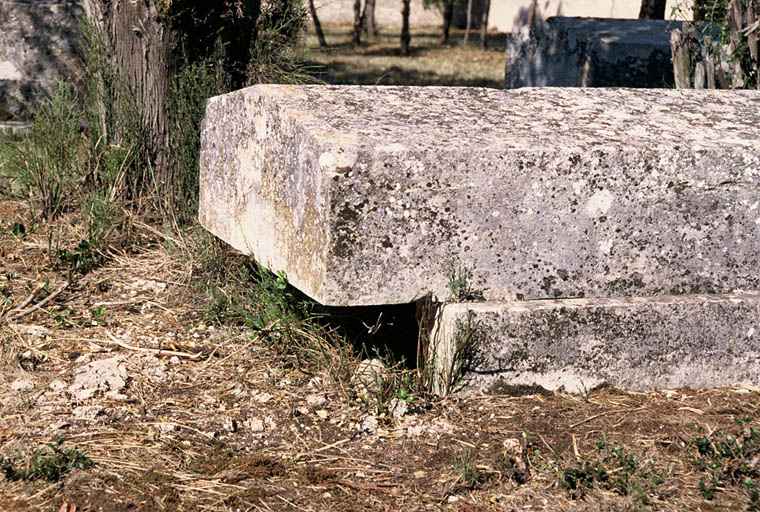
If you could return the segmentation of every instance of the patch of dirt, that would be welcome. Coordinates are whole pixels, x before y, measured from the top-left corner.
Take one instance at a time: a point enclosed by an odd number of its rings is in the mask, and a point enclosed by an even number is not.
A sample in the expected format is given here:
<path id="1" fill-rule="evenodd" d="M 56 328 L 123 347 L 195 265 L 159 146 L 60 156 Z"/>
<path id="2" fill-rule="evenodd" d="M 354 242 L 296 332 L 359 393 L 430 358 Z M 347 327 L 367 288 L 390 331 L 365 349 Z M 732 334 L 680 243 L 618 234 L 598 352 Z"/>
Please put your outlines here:
<path id="1" fill-rule="evenodd" d="M 758 465 L 753 435 L 760 401 L 760 390 L 752 388 L 682 389 L 634 393 L 603 387 L 582 396 L 505 386 L 486 396 L 441 398 L 414 396 L 404 413 L 377 416 L 353 391 L 330 385 L 328 376 L 307 373 L 246 327 L 209 324 L 194 295 L 193 263 L 162 247 L 157 238 L 138 253 L 113 252 L 110 262 L 78 279 L 42 308 L 9 322 L 16 308 L 46 280 L 50 283 L 30 303 L 37 304 L 71 276 L 55 265 L 46 225 L 20 238 L 7 228 L 11 222 L 27 222 L 22 205 L 0 202 L 5 219 L 0 229 L 0 348 L 0 454 L 5 460 L 28 461 L 31 450 L 61 440 L 60 448 L 82 451 L 94 465 L 70 471 L 58 482 L 0 479 L 0 509 L 104 511 L 139 510 L 450 510 L 454 511 L 551 510 L 584 511 L 637 510 L 742 510 L 752 505 Z M 727 441 L 735 454 L 723 450 Z"/>

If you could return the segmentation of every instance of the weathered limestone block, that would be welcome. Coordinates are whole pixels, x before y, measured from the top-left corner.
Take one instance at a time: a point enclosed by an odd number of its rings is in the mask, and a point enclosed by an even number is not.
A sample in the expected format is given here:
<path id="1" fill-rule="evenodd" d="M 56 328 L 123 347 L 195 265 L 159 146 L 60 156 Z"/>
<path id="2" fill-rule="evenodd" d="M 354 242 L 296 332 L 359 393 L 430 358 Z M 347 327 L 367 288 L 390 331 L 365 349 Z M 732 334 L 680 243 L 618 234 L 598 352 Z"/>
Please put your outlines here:
<path id="1" fill-rule="evenodd" d="M 82 74 L 81 62 L 77 56 L 76 28 L 82 11 L 80 1 L 62 0 L 4 0 L 0 5 L 0 120 L 30 121 L 38 105 L 50 96 L 55 87 L 58 77 L 72 77 Z"/>
<path id="2" fill-rule="evenodd" d="M 647 296 L 694 293 L 727 293 L 737 289 L 760 290 L 758 259 L 760 252 L 760 92 L 673 90 L 547 88 L 504 91 L 475 88 L 441 88 L 260 85 L 210 99 L 202 131 L 200 221 L 205 228 L 274 270 L 285 270 L 291 283 L 316 300 L 326 305 L 366 305 L 410 302 L 432 291 L 441 301 L 447 297 L 446 261 L 460 262 L 474 271 L 474 285 L 490 300 L 523 300 L 549 298 Z"/>
<path id="3" fill-rule="evenodd" d="M 725 295 L 700 295 L 633 298 L 571 299 L 494 303 L 461 303 L 444 305 L 434 337 L 437 375 L 448 376 L 456 345 L 467 336 L 473 350 L 465 367 L 467 371 L 455 390 L 467 393 L 486 391 L 499 384 L 538 384 L 550 389 L 562 388 L 572 393 L 605 382 L 617 387 L 638 390 L 687 386 L 721 386 L 739 383 L 760 385 L 760 292 L 739 292 Z M 445 390 L 443 377 L 438 384 L 439 391 Z"/>
<path id="4" fill-rule="evenodd" d="M 678 21 L 596 18 L 551 17 L 546 20 L 538 20 L 535 24 L 527 23 L 516 26 L 508 41 L 506 55 L 506 88 L 545 86 L 572 87 L 607 87 L 674 88 L 674 81 L 671 61 L 670 32 L 674 29 L 681 29 L 683 23 Z"/>

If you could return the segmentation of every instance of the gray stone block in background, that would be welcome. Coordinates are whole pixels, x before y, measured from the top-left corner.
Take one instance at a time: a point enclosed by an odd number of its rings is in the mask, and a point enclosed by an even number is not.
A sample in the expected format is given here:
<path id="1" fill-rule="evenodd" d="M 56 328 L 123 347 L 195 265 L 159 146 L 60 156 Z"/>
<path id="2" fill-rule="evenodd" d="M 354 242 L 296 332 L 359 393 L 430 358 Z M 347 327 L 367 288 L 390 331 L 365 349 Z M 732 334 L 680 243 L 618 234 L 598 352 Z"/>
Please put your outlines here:
<path id="1" fill-rule="evenodd" d="M 506 61 L 506 88 L 549 86 L 566 87 L 607 87 L 674 88 L 674 81 L 671 59 L 670 32 L 675 28 L 681 29 L 682 23 L 677 21 L 598 18 L 552 17 L 535 23 L 516 26 L 507 42 Z"/>
<path id="2" fill-rule="evenodd" d="M 0 121 L 30 121 L 38 105 L 50 96 L 59 76 L 73 78 L 82 74 L 81 63 L 77 56 L 76 30 L 82 10 L 79 1 L 54 0 L 44 1 L 27 0 L 23 1 L 3 0 L 0 4 Z"/>
<path id="3" fill-rule="evenodd" d="M 474 347 L 468 371 L 455 390 L 470 392 L 498 391 L 500 384 L 537 384 L 549 389 L 563 388 L 569 392 L 578 392 L 604 382 L 620 388 L 639 390 L 688 386 L 723 386 L 739 383 L 760 385 L 760 292 L 740 292 L 722 295 L 667 296 L 652 298 L 570 299 L 501 303 L 462 303 L 445 305 L 439 315 L 438 330 L 434 333 L 437 375 L 448 376 L 456 344 L 468 335 Z M 439 391 L 445 390 L 443 377 L 438 383 Z"/>
<path id="4" fill-rule="evenodd" d="M 367 305 L 411 302 L 431 291 L 440 300 L 447 298 L 446 260 L 459 262 L 474 270 L 474 284 L 488 300 L 633 296 L 697 293 L 726 293 L 738 289 L 759 289 L 758 257 L 760 246 L 760 92 L 673 90 L 548 88 L 507 91 L 476 88 L 441 88 L 260 85 L 210 99 L 202 130 L 200 221 L 211 232 L 274 270 L 284 270 L 293 286 L 326 305 Z"/>

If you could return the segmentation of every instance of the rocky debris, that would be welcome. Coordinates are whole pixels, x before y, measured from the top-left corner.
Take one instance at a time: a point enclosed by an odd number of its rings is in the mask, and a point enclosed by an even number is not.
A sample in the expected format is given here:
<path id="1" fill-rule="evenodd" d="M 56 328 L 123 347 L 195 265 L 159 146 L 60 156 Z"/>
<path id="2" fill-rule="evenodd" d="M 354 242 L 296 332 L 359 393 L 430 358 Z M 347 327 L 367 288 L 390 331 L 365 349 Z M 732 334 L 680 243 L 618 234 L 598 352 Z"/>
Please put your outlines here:
<path id="1" fill-rule="evenodd" d="M 406 416 L 404 415 L 421 413 L 422 409 L 406 400 L 395 397 L 393 397 L 389 405 L 389 412 L 392 417 L 398 419 Z"/>
<path id="2" fill-rule="evenodd" d="M 18 379 L 11 383 L 11 389 L 15 391 L 29 391 L 35 387 L 35 382 L 25 379 Z"/>
<path id="3" fill-rule="evenodd" d="M 67 388 L 67 383 L 64 381 L 60 379 L 56 379 L 49 383 L 49 388 L 55 392 L 59 392 Z"/>
<path id="4" fill-rule="evenodd" d="M 70 422 L 69 422 L 65 420 L 60 420 L 50 424 L 50 429 L 55 430 L 59 430 L 70 427 L 71 426 Z"/>
<path id="5" fill-rule="evenodd" d="M 155 424 L 155 428 L 158 432 L 163 434 L 173 432 L 179 430 L 178 425 L 170 422 L 160 422 Z"/>
<path id="6" fill-rule="evenodd" d="M 308 405 L 315 407 L 320 407 L 324 406 L 328 403 L 328 399 L 322 394 L 313 394 L 306 397 L 306 401 Z"/>
<path id="7" fill-rule="evenodd" d="M 235 433 L 238 429 L 238 421 L 230 417 L 225 417 L 223 420 L 222 426 L 225 431 L 231 432 Z"/>
<path id="8" fill-rule="evenodd" d="M 382 388 L 382 384 L 387 375 L 385 366 L 381 360 L 377 358 L 363 360 L 359 365 L 350 383 L 357 387 L 357 391 L 361 394 L 370 394 L 380 392 Z"/>
<path id="9" fill-rule="evenodd" d="M 51 335 L 51 331 L 43 326 L 34 325 L 18 324 L 10 324 L 9 327 L 21 335 L 29 338 L 35 340 L 43 339 Z"/>
<path id="10" fill-rule="evenodd" d="M 108 398 L 116 400 L 125 400 L 127 396 L 120 393 L 126 386 L 127 371 L 124 365 L 122 356 L 116 356 L 111 358 L 94 361 L 78 369 L 73 383 L 68 390 L 76 400 L 86 400 L 93 397 L 98 393 L 102 393 Z"/>
<path id="11" fill-rule="evenodd" d="M 243 426 L 248 430 L 255 433 L 263 432 L 265 428 L 263 420 L 258 418 L 250 418 L 243 422 Z"/>
<path id="12" fill-rule="evenodd" d="M 372 434 L 376 432 L 378 428 L 378 418 L 374 415 L 365 415 L 358 421 L 356 427 L 359 432 L 363 433 Z"/>
<path id="13" fill-rule="evenodd" d="M 270 401 L 273 397 L 274 396 L 268 393 L 263 392 L 259 393 L 253 393 L 252 398 L 256 401 L 260 403 L 266 403 Z"/>
<path id="14" fill-rule="evenodd" d="M 503 444 L 504 448 L 503 456 L 508 467 L 512 468 L 513 473 L 512 478 L 517 482 L 521 484 L 526 482 L 530 477 L 530 472 L 526 446 L 518 439 L 514 438 L 509 438 L 504 440 Z"/>
<path id="15" fill-rule="evenodd" d="M 75 418 L 81 420 L 89 421 L 93 421 L 97 419 L 97 417 L 104 413 L 104 408 L 100 406 L 91 405 L 89 406 L 80 406 L 73 409 L 72 413 Z"/>

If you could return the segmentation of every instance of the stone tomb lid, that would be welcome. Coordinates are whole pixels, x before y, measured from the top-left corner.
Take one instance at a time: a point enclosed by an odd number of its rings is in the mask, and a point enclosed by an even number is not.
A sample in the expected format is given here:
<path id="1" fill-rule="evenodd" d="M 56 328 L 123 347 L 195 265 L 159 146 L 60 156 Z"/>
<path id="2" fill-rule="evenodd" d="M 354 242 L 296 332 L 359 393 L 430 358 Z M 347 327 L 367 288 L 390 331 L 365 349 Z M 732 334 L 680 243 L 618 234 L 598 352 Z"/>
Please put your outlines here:
<path id="1" fill-rule="evenodd" d="M 738 289 L 758 289 L 757 258 L 760 236 L 757 190 L 760 182 L 760 91 L 737 91 L 545 88 L 502 91 L 482 88 L 260 85 L 210 99 L 202 132 L 200 219 L 205 228 L 274 270 L 283 270 L 294 285 L 321 303 L 335 305 L 365 305 L 409 302 L 431 292 L 442 300 L 448 295 L 446 261 L 464 265 L 473 270 L 472 286 L 493 299 L 535 299 L 559 297 L 645 296 L 689 293 L 720 293 Z"/>

